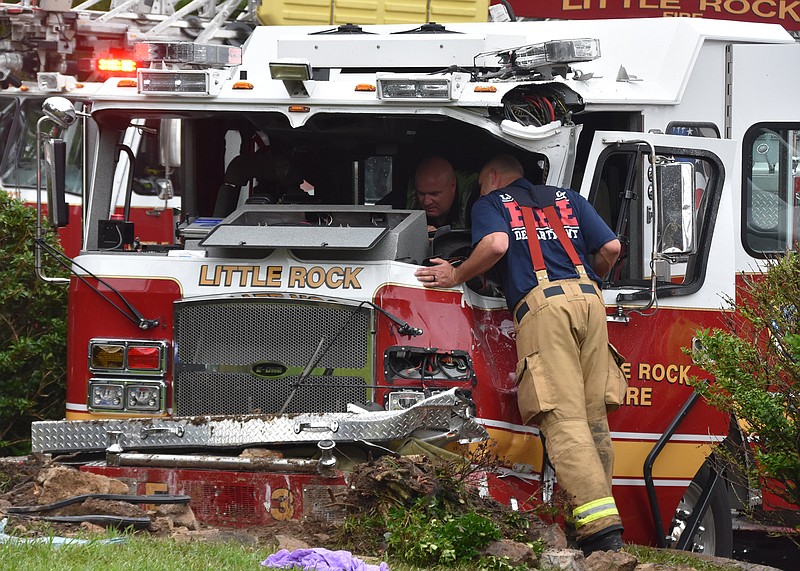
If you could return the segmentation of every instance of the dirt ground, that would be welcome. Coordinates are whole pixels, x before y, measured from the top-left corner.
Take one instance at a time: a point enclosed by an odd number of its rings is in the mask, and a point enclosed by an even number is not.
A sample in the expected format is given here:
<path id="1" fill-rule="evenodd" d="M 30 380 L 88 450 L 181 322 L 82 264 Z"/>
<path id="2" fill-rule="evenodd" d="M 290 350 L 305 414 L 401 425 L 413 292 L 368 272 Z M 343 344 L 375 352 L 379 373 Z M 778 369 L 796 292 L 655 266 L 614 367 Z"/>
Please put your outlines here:
<path id="1" fill-rule="evenodd" d="M 362 557 L 380 556 L 383 549 L 375 544 L 376 531 L 365 527 L 363 541 L 350 527 L 345 534 L 341 523 L 316 520 L 292 520 L 241 529 L 210 527 L 197 521 L 190 504 L 142 505 L 125 501 L 90 498 L 75 502 L 76 495 L 129 495 L 128 486 L 120 481 L 80 471 L 74 467 L 52 462 L 42 456 L 32 455 L 18 458 L 0 458 L 0 519 L 8 518 L 4 533 L 25 537 L 48 535 L 70 537 L 104 533 L 108 525 L 124 529 L 132 525 L 141 533 L 159 537 L 170 537 L 177 541 L 234 541 L 245 545 L 290 550 L 309 548 L 348 549 Z M 473 510 L 485 513 L 495 522 L 502 522 L 510 509 L 467 490 L 469 486 L 453 486 L 453 482 L 440 480 L 430 461 L 424 457 L 385 457 L 357 468 L 351 475 L 349 496 L 345 500 L 352 513 L 381 512 L 391 505 L 409 505 L 414 499 L 435 494 L 440 497 L 459 491 L 464 496 L 448 498 L 463 505 L 466 511 Z M 549 553 L 571 559 L 567 538 L 559 525 L 530 514 L 522 514 L 528 521 L 522 534 L 515 530 L 515 541 L 501 540 L 486 547 L 486 554 L 513 558 L 516 564 L 536 564 L 535 557 L 526 543 L 542 541 Z M 553 562 L 556 567 L 603 571 L 610 569 L 635 569 L 639 571 L 688 571 L 692 567 L 640 563 L 629 553 L 597 552 L 587 559 L 584 567 L 562 567 L 568 563 Z M 720 559 L 719 564 L 749 571 L 768 571 L 774 568 Z M 54 505 L 51 509 L 42 511 L 39 506 Z M 62 518 L 73 518 L 67 524 Z"/>

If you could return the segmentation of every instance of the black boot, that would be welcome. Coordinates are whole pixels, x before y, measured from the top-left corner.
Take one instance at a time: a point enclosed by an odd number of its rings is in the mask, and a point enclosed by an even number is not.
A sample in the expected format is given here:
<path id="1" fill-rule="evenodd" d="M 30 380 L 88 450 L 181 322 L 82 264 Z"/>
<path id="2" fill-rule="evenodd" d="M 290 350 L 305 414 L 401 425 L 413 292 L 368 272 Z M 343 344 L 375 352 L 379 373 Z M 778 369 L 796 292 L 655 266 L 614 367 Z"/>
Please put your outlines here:
<path id="1" fill-rule="evenodd" d="M 578 542 L 578 546 L 583 552 L 586 557 L 596 551 L 620 551 L 624 545 L 622 539 L 622 526 L 617 525 L 603 530 L 593 535 Z"/>

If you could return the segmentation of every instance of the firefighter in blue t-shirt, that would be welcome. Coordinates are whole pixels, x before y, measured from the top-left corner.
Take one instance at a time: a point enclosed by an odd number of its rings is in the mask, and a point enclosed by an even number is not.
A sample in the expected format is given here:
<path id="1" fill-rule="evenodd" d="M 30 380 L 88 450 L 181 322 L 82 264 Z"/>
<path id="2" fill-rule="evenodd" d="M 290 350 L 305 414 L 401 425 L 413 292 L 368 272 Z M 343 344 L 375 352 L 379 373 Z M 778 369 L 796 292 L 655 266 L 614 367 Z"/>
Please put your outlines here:
<path id="1" fill-rule="evenodd" d="M 620 242 L 591 205 L 574 190 L 532 184 L 526 179 L 520 162 L 508 154 L 492 158 L 480 172 L 481 197 L 472 209 L 472 240 L 474 249 L 469 258 L 456 268 L 440 258 L 432 260 L 434 265 L 417 270 L 416 277 L 428 287 L 453 287 L 497 266 L 508 305 L 514 317 L 518 357 L 517 376 L 517 396 L 522 422 L 539 425 L 560 486 L 571 498 L 578 545 L 586 554 L 599 550 L 618 550 L 622 545 L 622 526 L 612 493 L 613 452 L 606 412 L 623 402 L 626 381 L 613 359 L 608 342 L 605 307 L 599 290 L 603 279 L 619 256 Z"/>

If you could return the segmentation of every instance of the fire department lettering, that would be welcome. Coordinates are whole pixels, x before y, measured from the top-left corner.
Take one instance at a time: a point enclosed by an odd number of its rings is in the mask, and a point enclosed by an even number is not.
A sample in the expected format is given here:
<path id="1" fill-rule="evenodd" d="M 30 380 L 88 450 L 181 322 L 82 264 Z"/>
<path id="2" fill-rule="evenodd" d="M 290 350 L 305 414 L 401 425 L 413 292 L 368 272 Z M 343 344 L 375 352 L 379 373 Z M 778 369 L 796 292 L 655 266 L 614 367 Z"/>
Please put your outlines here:
<path id="1" fill-rule="evenodd" d="M 631 381 L 632 373 L 635 373 L 635 379 L 645 382 L 661 382 L 665 381 L 669 384 L 673 384 L 688 385 L 690 380 L 689 373 L 692 365 L 688 364 L 667 364 L 657 363 L 653 364 L 647 363 L 640 363 L 636 364 L 624 363 L 621 368 L 626 377 Z"/>
<path id="2" fill-rule="evenodd" d="M 569 238 L 573 239 L 577 237 L 579 226 L 573 210 L 564 190 L 555 192 L 555 204 L 563 226 Z M 500 199 L 510 215 L 510 226 L 514 240 L 527 240 L 527 234 L 520 207 L 510 194 L 500 194 Z M 542 209 L 533 208 L 537 232 L 539 240 L 558 240 L 557 235 L 547 223 Z"/>
<path id="3" fill-rule="evenodd" d="M 302 266 L 290 266 L 287 270 L 282 266 L 234 265 L 222 265 L 212 266 L 205 264 L 201 265 L 198 286 L 228 287 L 281 288 L 284 276 L 288 277 L 286 287 L 293 288 L 309 288 L 316 289 L 324 286 L 330 289 L 362 289 L 358 277 L 364 267 L 341 267 L 337 266 L 326 268 L 319 266 L 314 266 L 309 268 Z"/>

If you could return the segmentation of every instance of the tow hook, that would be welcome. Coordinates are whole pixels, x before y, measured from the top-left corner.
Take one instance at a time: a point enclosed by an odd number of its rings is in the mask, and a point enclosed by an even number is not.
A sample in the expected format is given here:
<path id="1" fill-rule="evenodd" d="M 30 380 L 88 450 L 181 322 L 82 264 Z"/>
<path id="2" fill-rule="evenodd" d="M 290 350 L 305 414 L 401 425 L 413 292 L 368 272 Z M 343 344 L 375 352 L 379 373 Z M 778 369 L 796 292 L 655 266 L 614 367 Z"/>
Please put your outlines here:
<path id="1" fill-rule="evenodd" d="M 121 445 L 122 431 L 107 431 L 108 441 L 108 446 L 106 449 L 106 461 L 109 466 L 120 466 L 119 457 L 123 450 Z"/>
<path id="2" fill-rule="evenodd" d="M 335 469 L 337 464 L 337 460 L 333 453 L 333 451 L 336 445 L 333 440 L 326 439 L 318 442 L 317 446 L 322 453 L 318 462 L 317 469 L 320 474 L 324 476 L 330 476 Z"/>

